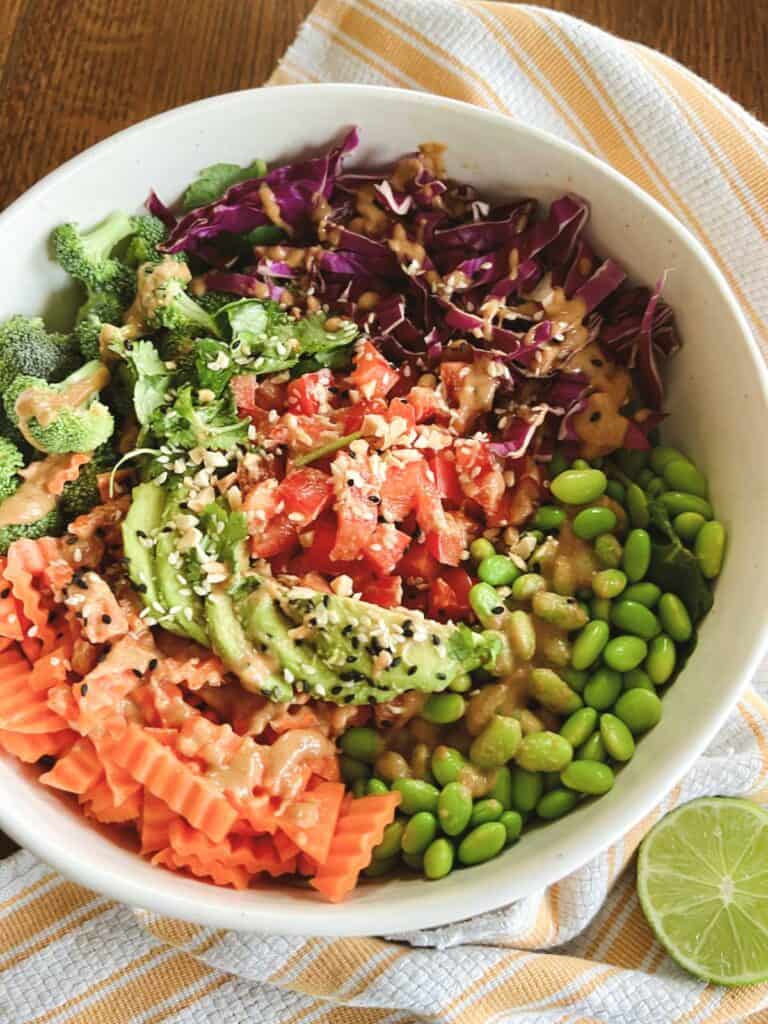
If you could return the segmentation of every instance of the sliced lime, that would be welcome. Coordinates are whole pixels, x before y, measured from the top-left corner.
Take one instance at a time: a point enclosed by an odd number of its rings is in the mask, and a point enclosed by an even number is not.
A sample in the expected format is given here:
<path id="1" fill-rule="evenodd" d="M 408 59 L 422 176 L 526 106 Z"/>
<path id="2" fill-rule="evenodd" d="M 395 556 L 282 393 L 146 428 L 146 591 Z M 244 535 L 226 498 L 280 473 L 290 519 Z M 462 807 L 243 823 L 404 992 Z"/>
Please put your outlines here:
<path id="1" fill-rule="evenodd" d="M 675 960 L 694 975 L 723 985 L 744 985 L 768 980 L 768 811 L 750 801 L 726 798 L 701 798 L 688 803 L 663 818 L 643 841 L 639 852 L 637 885 L 640 903 L 657 938 Z"/>

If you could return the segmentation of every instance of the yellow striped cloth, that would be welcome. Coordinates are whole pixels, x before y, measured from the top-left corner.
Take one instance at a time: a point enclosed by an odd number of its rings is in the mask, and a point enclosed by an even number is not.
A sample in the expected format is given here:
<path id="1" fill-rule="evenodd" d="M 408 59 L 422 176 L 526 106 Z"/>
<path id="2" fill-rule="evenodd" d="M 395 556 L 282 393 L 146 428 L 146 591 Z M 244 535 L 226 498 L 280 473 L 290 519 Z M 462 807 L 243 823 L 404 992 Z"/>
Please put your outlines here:
<path id="1" fill-rule="evenodd" d="M 62 878 L 24 852 L 0 864 L 0 1024 L 153 1024 L 164 1021 L 234 1024 L 409 1024 L 416 1021 L 535 1024 L 703 1024 L 768 1021 L 768 985 L 731 991 L 707 985 L 677 969 L 653 940 L 635 896 L 632 854 L 650 824 L 679 803 L 704 794 L 746 795 L 768 800 L 768 709 L 756 692 L 749 691 L 712 747 L 660 806 L 617 844 L 547 891 L 460 925 L 388 939 L 330 939 L 251 936 L 207 930 L 119 906 Z M 616 39 L 580 21 L 529 6 L 439 0 L 320 0 L 270 82 L 364 81 L 437 92 L 503 111 L 575 142 L 608 161 L 660 200 L 713 251 L 765 349 L 768 342 L 768 277 L 765 272 L 768 217 L 768 132 L 733 102 L 678 65 L 645 48 Z M 756 686 L 768 679 L 765 665 Z"/>

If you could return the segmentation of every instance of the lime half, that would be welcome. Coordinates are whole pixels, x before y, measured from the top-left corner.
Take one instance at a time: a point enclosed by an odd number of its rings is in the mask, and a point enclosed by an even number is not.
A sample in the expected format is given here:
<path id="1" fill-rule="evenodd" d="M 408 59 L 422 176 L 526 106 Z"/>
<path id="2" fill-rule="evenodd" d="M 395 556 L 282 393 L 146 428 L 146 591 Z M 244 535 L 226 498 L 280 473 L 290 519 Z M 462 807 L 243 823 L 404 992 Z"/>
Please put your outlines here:
<path id="1" fill-rule="evenodd" d="M 639 852 L 637 885 L 640 903 L 652 929 L 665 949 L 684 968 L 700 978 L 723 985 L 744 985 L 768 980 L 768 811 L 748 801 L 728 798 L 701 798 L 684 805 L 662 819 L 643 841 Z"/>

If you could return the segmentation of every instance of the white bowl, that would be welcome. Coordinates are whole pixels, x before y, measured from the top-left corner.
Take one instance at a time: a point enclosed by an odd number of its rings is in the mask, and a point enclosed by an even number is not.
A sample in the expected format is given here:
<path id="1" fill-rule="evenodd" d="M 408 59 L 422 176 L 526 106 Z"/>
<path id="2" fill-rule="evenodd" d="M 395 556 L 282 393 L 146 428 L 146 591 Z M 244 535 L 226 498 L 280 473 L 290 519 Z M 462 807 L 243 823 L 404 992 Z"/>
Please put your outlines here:
<path id="1" fill-rule="evenodd" d="M 69 218 L 90 224 L 115 208 L 139 209 L 151 184 L 165 200 L 175 198 L 199 169 L 217 161 L 247 162 L 258 155 L 273 163 L 325 145 L 351 123 L 362 127 L 362 143 L 353 161 L 380 163 L 429 140 L 446 141 L 449 174 L 497 194 L 527 194 L 547 201 L 570 189 L 593 202 L 590 234 L 600 252 L 616 257 L 637 281 L 652 284 L 664 268 L 671 268 L 665 295 L 674 308 L 685 346 L 668 370 L 670 418 L 665 425 L 665 439 L 682 445 L 710 477 L 715 507 L 732 538 L 713 609 L 702 626 L 698 648 L 665 699 L 661 725 L 640 742 L 634 760 L 620 772 L 614 790 L 562 820 L 536 830 L 492 863 L 456 872 L 437 884 L 416 879 L 362 885 L 345 903 L 331 907 L 310 891 L 274 883 L 241 894 L 158 870 L 92 827 L 72 806 L 35 782 L 35 774 L 8 757 L 0 757 L 0 826 L 23 845 L 76 881 L 124 902 L 211 926 L 282 933 L 350 935 L 392 933 L 454 921 L 507 904 L 565 876 L 626 832 L 663 797 L 714 736 L 757 664 L 766 639 L 765 611 L 768 606 L 768 561 L 764 543 L 768 490 L 763 443 L 768 434 L 766 371 L 744 318 L 711 257 L 660 205 L 606 165 L 549 135 L 472 106 L 418 93 L 355 85 L 311 85 L 247 91 L 209 99 L 157 116 L 93 147 L 44 179 L 0 216 L 0 314 L 57 312 L 68 281 L 48 259 L 45 241 L 54 225 Z"/>

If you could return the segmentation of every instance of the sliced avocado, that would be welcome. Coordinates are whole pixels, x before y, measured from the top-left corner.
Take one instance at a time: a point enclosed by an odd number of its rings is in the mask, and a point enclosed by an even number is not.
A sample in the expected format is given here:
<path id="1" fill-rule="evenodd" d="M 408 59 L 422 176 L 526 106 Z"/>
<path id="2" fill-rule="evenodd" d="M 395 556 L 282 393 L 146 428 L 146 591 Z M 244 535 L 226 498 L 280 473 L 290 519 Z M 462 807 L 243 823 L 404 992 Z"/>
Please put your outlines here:
<path id="1" fill-rule="evenodd" d="M 176 551 L 177 538 L 173 525 L 174 518 L 181 511 L 179 505 L 186 492 L 182 491 L 166 498 L 154 552 L 155 575 L 162 603 L 166 609 L 177 609 L 163 621 L 164 628 L 179 635 L 187 637 L 204 646 L 208 644 L 204 601 L 194 593 L 188 582 L 182 580 L 180 564 L 172 565 L 173 556 Z"/>
<path id="2" fill-rule="evenodd" d="M 152 548 L 145 543 L 160 527 L 165 501 L 165 495 L 161 488 L 154 484 L 144 482 L 133 489 L 130 507 L 122 528 L 125 556 L 127 561 L 130 578 L 140 593 L 144 604 L 151 610 L 156 618 L 162 617 L 165 607 L 158 589 Z"/>
<path id="3" fill-rule="evenodd" d="M 210 593 L 205 602 L 205 612 L 210 645 L 231 672 L 239 677 L 244 688 L 254 693 L 261 693 L 275 701 L 284 702 L 291 700 L 294 694 L 293 688 L 280 674 L 278 659 L 268 653 L 262 653 L 249 641 L 238 618 L 231 598 L 223 589 Z"/>

